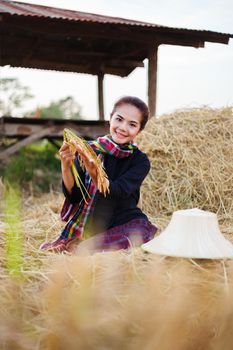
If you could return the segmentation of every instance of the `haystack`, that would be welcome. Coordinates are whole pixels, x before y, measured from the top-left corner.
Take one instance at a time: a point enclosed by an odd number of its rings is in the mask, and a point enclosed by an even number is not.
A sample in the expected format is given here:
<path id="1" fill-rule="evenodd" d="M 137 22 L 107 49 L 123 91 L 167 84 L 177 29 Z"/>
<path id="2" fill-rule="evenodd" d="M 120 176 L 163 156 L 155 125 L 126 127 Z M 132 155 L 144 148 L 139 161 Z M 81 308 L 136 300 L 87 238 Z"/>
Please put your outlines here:
<path id="1" fill-rule="evenodd" d="M 157 222 L 164 229 L 173 211 L 181 209 L 198 208 L 216 213 L 224 233 L 233 233 L 233 204 L 232 200 L 233 188 L 233 107 L 221 109 L 212 109 L 208 108 L 185 110 L 178 111 L 173 114 L 163 116 L 159 118 L 151 118 L 146 127 L 137 140 L 140 146 L 149 156 L 152 168 L 143 185 L 142 205 L 144 210 L 148 213 L 152 221 Z"/>

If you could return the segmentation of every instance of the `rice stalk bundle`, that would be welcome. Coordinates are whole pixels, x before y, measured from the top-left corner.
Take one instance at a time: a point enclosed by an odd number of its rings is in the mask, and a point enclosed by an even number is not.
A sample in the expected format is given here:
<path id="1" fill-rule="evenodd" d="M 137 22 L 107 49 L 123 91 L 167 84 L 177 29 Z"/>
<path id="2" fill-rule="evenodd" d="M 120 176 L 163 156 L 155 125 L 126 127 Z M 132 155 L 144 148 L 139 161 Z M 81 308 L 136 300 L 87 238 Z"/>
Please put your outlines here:
<path id="1" fill-rule="evenodd" d="M 75 154 L 76 150 L 73 142 L 79 145 L 88 157 L 89 159 L 93 159 L 96 167 L 97 175 L 97 187 L 100 192 L 104 194 L 104 197 L 109 192 L 108 183 L 107 179 L 108 179 L 107 175 L 103 167 L 100 157 L 98 157 L 88 142 L 84 139 L 78 136 L 70 130 L 66 128 L 63 133 L 64 137 L 64 141 L 68 144 L 72 153 Z M 72 163 L 72 170 L 75 181 L 77 185 L 80 189 L 83 197 L 86 202 L 85 194 L 89 196 L 89 194 L 83 184 L 75 166 L 74 161 Z M 85 166 L 83 161 L 80 155 L 78 155 L 79 162 L 81 167 L 84 172 Z"/>

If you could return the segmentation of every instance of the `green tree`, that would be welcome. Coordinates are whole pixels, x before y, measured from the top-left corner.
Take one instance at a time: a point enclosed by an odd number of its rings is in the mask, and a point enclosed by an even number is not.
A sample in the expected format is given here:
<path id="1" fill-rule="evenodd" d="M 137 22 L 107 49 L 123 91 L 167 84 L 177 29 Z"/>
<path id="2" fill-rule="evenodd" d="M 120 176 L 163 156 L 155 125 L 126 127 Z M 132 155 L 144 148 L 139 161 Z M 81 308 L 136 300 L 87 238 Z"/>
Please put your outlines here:
<path id="1" fill-rule="evenodd" d="M 30 92 L 30 91 L 29 87 L 23 86 L 19 81 L 17 78 L 0 78 L 0 115 L 7 115 L 11 116 L 17 113 L 17 110 L 22 107 L 24 102 L 29 99 L 33 97 L 33 96 Z"/>
<path id="2" fill-rule="evenodd" d="M 44 118 L 65 119 L 80 119 L 82 118 L 80 105 L 78 104 L 72 96 L 68 96 L 57 101 L 54 101 L 50 103 L 47 107 L 43 107 L 43 106 L 39 108 L 35 111 L 31 113 L 30 114 L 31 117 Z"/>

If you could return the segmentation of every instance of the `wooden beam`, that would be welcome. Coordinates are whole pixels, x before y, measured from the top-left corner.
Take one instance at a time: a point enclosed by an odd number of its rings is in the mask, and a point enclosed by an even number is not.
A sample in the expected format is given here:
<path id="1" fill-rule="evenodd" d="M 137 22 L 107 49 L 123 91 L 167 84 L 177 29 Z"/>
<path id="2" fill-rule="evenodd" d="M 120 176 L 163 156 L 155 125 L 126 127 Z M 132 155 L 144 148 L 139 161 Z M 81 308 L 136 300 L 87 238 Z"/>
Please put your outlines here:
<path id="1" fill-rule="evenodd" d="M 165 38 L 161 39 L 161 44 L 169 45 L 184 46 L 198 48 L 204 48 L 205 44 L 205 41 L 197 38 L 192 39 L 191 37 L 186 39 L 185 38 L 181 38 L 165 36 L 163 37 Z"/>
<path id="2" fill-rule="evenodd" d="M 149 60 L 148 61 L 148 104 L 151 116 L 156 116 L 156 104 L 157 84 L 157 58 L 158 46 L 154 46 L 156 47 L 150 49 L 148 55 Z"/>
<path id="3" fill-rule="evenodd" d="M 94 139 L 101 135 L 108 133 L 109 126 L 107 121 L 89 120 L 77 120 L 55 119 L 44 119 L 24 118 L 4 117 L 0 117 L 0 137 L 7 138 L 15 138 L 20 139 L 25 138 L 33 134 L 37 134 L 43 129 L 47 129 L 51 126 L 55 127 L 42 137 L 49 139 L 63 139 L 63 128 L 69 128 L 75 131 L 78 136 L 86 137 L 92 139 Z"/>
<path id="4" fill-rule="evenodd" d="M 146 47 L 144 48 L 133 43 L 133 48 L 129 48 L 129 44 L 127 41 L 120 51 L 114 46 L 110 49 L 106 44 L 106 40 L 102 39 L 98 40 L 98 49 L 91 44 L 97 40 L 97 39 L 85 38 L 85 46 L 82 39 L 83 45 L 79 45 L 73 40 L 66 40 L 65 38 L 58 40 L 50 38 L 49 39 L 35 35 L 33 37 L 25 35 L 2 33 L 1 38 L 4 42 L 4 50 L 12 54 L 16 53 L 30 54 L 41 55 L 51 57 L 59 51 L 59 60 L 61 54 L 66 60 L 75 57 L 79 57 L 85 60 L 90 57 L 108 60 L 116 60 L 116 54 L 117 56 L 117 60 L 122 60 L 122 57 L 132 56 L 132 58 L 127 58 L 128 62 L 137 62 L 138 58 L 144 55 Z"/>
<path id="5" fill-rule="evenodd" d="M 4 160 L 10 156 L 15 153 L 21 148 L 37 140 L 38 140 L 51 132 L 54 128 L 54 126 L 50 127 L 46 127 L 35 133 L 29 136 L 18 142 L 12 146 L 8 147 L 7 149 L 2 151 L 0 154 L 0 160 Z"/>
<path id="6" fill-rule="evenodd" d="M 144 67 L 144 63 L 142 61 L 136 60 L 123 59 L 119 58 L 120 59 L 106 59 L 105 61 L 105 65 L 111 66 L 115 66 L 120 68 L 123 67 L 128 67 L 133 68 L 140 67 Z"/>
<path id="7" fill-rule="evenodd" d="M 98 100 L 99 116 L 99 120 L 104 120 L 104 100 L 103 89 L 104 75 L 103 73 L 99 73 L 98 76 Z"/>
<path id="8" fill-rule="evenodd" d="M 10 63 L 18 62 L 23 65 L 38 64 L 41 62 L 45 64 L 57 66 L 63 65 L 73 67 L 71 66 L 83 67 L 84 71 L 92 63 L 99 67 L 102 64 L 109 67 L 124 69 L 125 68 L 129 68 L 133 69 L 137 67 L 144 67 L 143 61 L 146 57 L 146 50 L 142 51 L 138 56 L 132 58 L 128 57 L 123 58 L 118 54 L 116 60 L 116 53 L 112 52 L 105 53 L 105 51 L 96 53 L 91 50 L 82 51 L 80 52 L 78 48 L 75 49 L 67 46 L 66 48 L 61 44 L 60 48 L 57 46 L 48 47 L 46 41 L 43 46 L 35 48 L 35 46 L 30 42 L 25 39 L 22 46 L 18 43 L 22 41 L 17 42 L 17 40 L 8 40 L 7 44 L 4 48 L 4 52 L 2 53 L 3 59 L 10 59 Z M 57 53 L 58 49 L 60 53 L 58 57 Z M 21 37 L 19 40 L 23 40 Z"/>
<path id="9" fill-rule="evenodd" d="M 81 73 L 85 73 L 94 75 L 98 75 L 99 70 L 99 66 L 95 64 L 90 67 L 90 62 L 86 62 L 85 64 L 78 63 L 58 62 L 54 60 L 43 60 L 39 58 L 35 59 L 30 59 L 26 60 L 22 55 L 22 57 L 18 57 L 11 55 L 2 55 L 0 63 L 0 66 L 9 65 L 13 67 L 22 67 L 49 70 L 65 71 Z M 104 65 L 103 68 L 103 74 L 110 74 L 116 75 L 124 77 L 130 74 L 135 68 L 135 66 L 131 67 L 113 67 Z"/>

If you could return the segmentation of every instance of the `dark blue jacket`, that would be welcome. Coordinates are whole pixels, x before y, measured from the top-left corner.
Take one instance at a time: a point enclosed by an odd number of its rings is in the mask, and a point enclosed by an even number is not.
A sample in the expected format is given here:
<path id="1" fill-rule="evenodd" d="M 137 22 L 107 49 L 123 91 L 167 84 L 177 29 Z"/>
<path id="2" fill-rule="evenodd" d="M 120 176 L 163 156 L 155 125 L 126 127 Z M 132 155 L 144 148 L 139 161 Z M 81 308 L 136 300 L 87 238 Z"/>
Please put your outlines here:
<path id="1" fill-rule="evenodd" d="M 94 229 L 94 234 L 102 232 L 108 229 L 128 222 L 133 219 L 147 219 L 146 215 L 137 206 L 140 195 L 140 187 L 143 181 L 150 169 L 150 163 L 146 154 L 137 149 L 129 157 L 121 158 L 117 158 L 105 153 L 104 166 L 110 182 L 110 193 L 105 196 L 98 191 L 96 192 L 95 199 L 94 210 L 88 222 L 88 226 L 93 231 Z M 82 197 L 81 193 L 78 187 L 75 184 L 70 195 L 63 184 L 63 191 L 65 195 L 71 203 L 77 203 L 81 201 Z M 76 159 L 76 164 L 83 183 L 85 183 L 84 179 L 85 175 L 81 169 Z"/>

